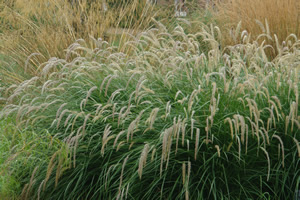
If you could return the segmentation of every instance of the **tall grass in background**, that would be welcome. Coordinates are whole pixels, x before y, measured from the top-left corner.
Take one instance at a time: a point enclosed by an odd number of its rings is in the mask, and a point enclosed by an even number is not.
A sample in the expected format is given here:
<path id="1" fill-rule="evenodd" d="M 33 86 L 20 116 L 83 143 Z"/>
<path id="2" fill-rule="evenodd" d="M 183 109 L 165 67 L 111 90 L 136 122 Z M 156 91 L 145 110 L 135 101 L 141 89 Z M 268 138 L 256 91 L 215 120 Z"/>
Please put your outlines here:
<path id="1" fill-rule="evenodd" d="M 152 6 L 144 1 L 132 0 L 134 1 L 123 1 L 117 5 L 109 7 L 107 11 L 104 11 L 102 1 L 98 1 L 82 0 L 73 5 L 67 0 L 30 0 L 26 1 L 20 0 L 8 0 L 0 3 L 0 32 L 2 33 L 0 37 L 0 53 L 7 59 L 1 60 L 0 77 L 6 84 L 19 83 L 29 78 L 37 75 L 41 70 L 41 64 L 53 57 L 65 58 L 65 49 L 77 39 L 81 38 L 88 42 L 91 37 L 94 38 L 115 39 L 106 34 L 107 29 L 113 27 L 122 27 L 141 30 L 149 27 L 150 20 L 155 14 Z M 108 1 L 108 3 L 113 3 L 113 1 Z"/>
<path id="2" fill-rule="evenodd" d="M 27 177 L 27 182 L 22 184 L 21 199 L 273 199 L 292 199 L 300 184 L 299 107 L 299 70 L 296 66 L 299 62 L 300 51 L 299 47 L 300 41 L 297 37 L 282 55 L 271 61 L 266 56 L 266 47 L 246 38 L 238 45 L 228 45 L 221 51 L 218 38 L 223 36 L 219 27 L 202 25 L 202 31 L 195 34 L 186 34 L 184 27 L 178 24 L 174 30 L 170 31 L 157 21 L 157 27 L 142 33 L 119 48 L 114 47 L 102 40 L 95 40 L 94 48 L 90 48 L 83 40 L 79 40 L 65 51 L 73 59 L 50 59 L 39 75 L 9 88 L 5 92 L 11 94 L 6 100 L 5 108 L 1 112 L 0 116 L 14 118 L 18 127 L 25 127 L 43 135 L 42 131 L 46 128 L 52 139 L 63 145 L 60 149 L 49 150 L 52 157 L 43 158 L 44 152 L 40 151 L 41 159 L 32 170 L 23 175 Z M 238 37 L 246 37 L 243 31 Z M 209 49 L 202 49 L 202 43 Z"/>
<path id="3" fill-rule="evenodd" d="M 286 43 L 283 43 L 290 34 L 295 34 L 299 39 L 300 35 L 300 1 L 296 0 L 253 0 L 249 1 L 245 0 L 224 0 L 217 2 L 217 10 L 216 14 L 218 23 L 221 25 L 220 29 L 227 29 L 230 34 L 225 38 L 224 43 L 227 44 L 237 44 L 241 42 L 241 38 L 235 38 L 236 33 L 233 32 L 232 27 L 239 23 L 241 20 L 241 29 L 246 30 L 250 33 L 253 40 L 256 40 L 262 32 L 270 36 L 259 38 L 261 43 L 264 39 L 266 43 L 273 45 L 273 50 L 268 53 L 273 58 L 280 53 L 277 48 L 283 48 L 290 46 L 290 42 Z M 292 36 L 289 40 L 294 40 Z M 276 38 L 273 36 L 276 35 Z"/>

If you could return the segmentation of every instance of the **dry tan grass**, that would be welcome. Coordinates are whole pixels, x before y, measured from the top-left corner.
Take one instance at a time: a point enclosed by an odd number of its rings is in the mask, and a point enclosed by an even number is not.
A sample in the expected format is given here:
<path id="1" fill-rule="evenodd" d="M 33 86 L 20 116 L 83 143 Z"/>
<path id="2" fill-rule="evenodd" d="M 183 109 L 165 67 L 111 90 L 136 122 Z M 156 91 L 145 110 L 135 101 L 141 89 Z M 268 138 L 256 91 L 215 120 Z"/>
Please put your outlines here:
<path id="1" fill-rule="evenodd" d="M 293 33 L 299 38 L 300 36 L 300 2 L 297 0 L 256 0 L 246 1 L 248 0 L 226 0 L 218 2 L 217 18 L 221 25 L 224 25 L 220 28 L 223 30 L 228 30 L 230 34 L 228 36 L 224 35 L 224 44 L 236 44 L 242 42 L 246 37 L 237 38 L 237 36 L 241 30 L 247 30 L 247 38 L 251 37 L 253 41 L 261 34 L 260 41 L 261 43 L 264 39 L 268 43 L 272 45 L 276 53 L 269 50 L 268 54 L 279 55 L 281 47 L 283 50 L 288 44 L 287 39 L 289 35 Z M 241 21 L 241 29 L 235 29 L 234 26 L 238 23 Z M 261 35 L 262 31 L 264 35 Z"/>
<path id="2" fill-rule="evenodd" d="M 139 1 L 135 0 L 131 3 L 125 4 L 121 7 L 112 8 L 104 12 L 102 6 L 102 1 L 96 1 L 90 4 L 88 0 L 82 0 L 78 6 L 71 6 L 68 0 L 31 0 L 27 1 L 17 0 L 9 0 L 0 3 L 1 30 L 0 43 L 0 53 L 8 57 L 7 63 L 0 63 L 6 66 L 1 72 L 0 78 L 4 80 L 8 83 L 19 83 L 31 76 L 38 76 L 42 70 L 47 74 L 48 70 L 53 71 L 53 65 L 45 66 L 41 65 L 53 57 L 61 58 L 72 59 L 65 51 L 76 39 L 81 38 L 87 41 L 86 46 L 93 46 L 94 44 L 90 38 L 105 38 L 112 41 L 120 37 L 123 44 L 128 38 L 129 34 L 124 33 L 121 35 L 110 34 L 108 30 L 112 27 L 124 26 L 133 30 L 142 30 L 148 27 L 152 16 L 148 13 L 152 13 L 153 7 L 143 1 Z M 16 65 L 17 70 L 10 66 Z"/>

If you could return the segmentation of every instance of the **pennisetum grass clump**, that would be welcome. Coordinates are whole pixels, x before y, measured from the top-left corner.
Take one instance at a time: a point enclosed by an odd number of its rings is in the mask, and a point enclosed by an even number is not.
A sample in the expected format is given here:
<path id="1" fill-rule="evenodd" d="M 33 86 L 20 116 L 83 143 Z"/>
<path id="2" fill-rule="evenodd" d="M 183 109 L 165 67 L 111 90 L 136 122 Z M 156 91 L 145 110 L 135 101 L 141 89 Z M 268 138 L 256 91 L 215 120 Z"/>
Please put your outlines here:
<path id="1" fill-rule="evenodd" d="M 35 163 L 25 175 L 27 179 L 22 183 L 24 198 L 31 199 L 200 199 L 255 199 L 259 198 L 292 199 L 295 191 L 299 190 L 299 155 L 298 74 L 297 64 L 300 54 L 300 40 L 296 37 L 281 55 L 272 60 L 265 57 L 268 46 L 245 39 L 241 44 L 220 48 L 216 35 L 222 36 L 220 29 L 203 25 L 202 31 L 196 34 L 186 34 L 184 28 L 178 24 L 173 31 L 168 31 L 160 22 L 157 27 L 141 33 L 120 48 L 116 48 L 101 40 L 95 40 L 95 48 L 90 49 L 77 43 L 68 49 L 75 57 L 57 61 L 53 68 L 39 76 L 7 89 L 9 96 L 0 116 L 15 118 L 19 121 L 26 120 L 26 128 L 42 134 L 42 130 L 46 129 L 54 141 L 59 141 L 62 146 L 58 149 L 49 150 L 52 155 L 44 158 L 45 152 L 40 149 L 41 159 Z M 209 51 L 200 48 L 203 43 L 209 44 Z"/>

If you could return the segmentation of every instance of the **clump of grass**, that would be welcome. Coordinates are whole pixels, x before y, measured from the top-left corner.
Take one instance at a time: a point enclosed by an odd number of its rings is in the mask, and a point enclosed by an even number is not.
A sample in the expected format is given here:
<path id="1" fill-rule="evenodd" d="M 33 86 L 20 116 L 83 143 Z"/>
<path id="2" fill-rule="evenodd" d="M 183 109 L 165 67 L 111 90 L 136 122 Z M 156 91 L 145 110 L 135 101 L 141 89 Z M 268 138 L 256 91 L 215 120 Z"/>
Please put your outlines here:
<path id="1" fill-rule="evenodd" d="M 295 191 L 299 190 L 299 161 L 298 70 L 295 66 L 300 54 L 299 39 L 294 36 L 295 40 L 281 55 L 271 61 L 266 56 L 266 47 L 246 38 L 241 44 L 225 47 L 224 51 L 220 50 L 218 37 L 222 36 L 220 28 L 212 26 L 202 26 L 202 31 L 195 34 L 186 34 L 184 28 L 178 25 L 171 33 L 160 22 L 156 22 L 158 28 L 148 30 L 117 48 L 102 40 L 95 40 L 95 48 L 90 49 L 79 42 L 67 48 L 67 55 L 74 55 L 73 59 L 50 59 L 40 75 L 8 89 L 10 94 L 1 115 L 15 117 L 18 127 L 30 127 L 38 133 L 46 128 L 55 140 L 63 142 L 63 147 L 52 154 L 51 158 L 45 161 L 47 167 L 41 167 L 37 164 L 39 171 L 31 170 L 32 174 L 23 190 L 23 198 L 52 199 L 222 199 L 256 199 L 260 198 L 291 199 Z M 208 49 L 203 50 L 200 44 L 206 44 Z"/>

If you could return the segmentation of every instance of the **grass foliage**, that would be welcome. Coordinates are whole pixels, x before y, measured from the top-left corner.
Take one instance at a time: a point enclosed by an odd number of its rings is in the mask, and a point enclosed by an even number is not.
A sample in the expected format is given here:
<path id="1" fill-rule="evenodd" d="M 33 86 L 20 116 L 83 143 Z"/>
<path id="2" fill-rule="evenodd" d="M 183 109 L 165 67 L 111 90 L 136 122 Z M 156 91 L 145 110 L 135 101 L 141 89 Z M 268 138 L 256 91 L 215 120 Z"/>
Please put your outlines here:
<path id="1" fill-rule="evenodd" d="M 21 130 L 15 125 L 15 121 L 11 118 L 7 118 L 0 121 L 0 140 L 1 144 L 0 151 L 1 158 L 0 159 L 0 198 L 9 200 L 20 199 L 20 194 L 25 184 L 32 184 L 32 178 L 28 175 L 40 168 L 47 167 L 47 165 L 53 152 L 61 149 L 64 144 L 61 143 L 57 140 L 52 138 L 50 134 L 46 130 L 39 132 L 39 134 L 29 130 Z M 26 199 L 29 193 L 24 193 Z"/>
<path id="2" fill-rule="evenodd" d="M 20 190 L 20 186 L 17 182 L 5 169 L 5 161 L 9 158 L 9 154 L 11 146 L 11 141 L 9 137 L 9 135 L 13 133 L 12 132 L 6 129 L 11 125 L 8 119 L 0 122 L 0 140 L 1 144 L 0 151 L 1 158 L 0 159 L 0 175 L 1 173 L 0 180 L 0 195 L 1 199 L 9 199 L 9 196 L 12 200 L 15 196 L 15 192 L 16 190 Z"/>
<path id="3" fill-rule="evenodd" d="M 48 140 L 41 139 L 42 145 L 37 145 L 38 162 L 28 163 L 30 170 L 22 170 L 22 176 L 26 177 L 21 184 L 23 188 L 21 199 L 248 199 L 292 199 L 300 184 L 299 109 L 299 86 L 300 40 L 294 35 L 290 35 L 289 45 L 271 62 L 266 55 L 267 45 L 250 40 L 245 31 L 236 36 L 243 40 L 237 45 L 220 48 L 221 30 L 216 26 L 203 26 L 202 31 L 195 34 L 185 33 L 184 26 L 179 24 L 171 32 L 159 22 L 155 22 L 157 27 L 144 32 L 119 47 L 112 46 L 103 40 L 94 40 L 94 49 L 83 40 L 78 40 L 66 50 L 66 57 L 62 59 L 52 58 L 41 66 L 36 76 L 21 83 L 5 88 L 6 104 L 1 113 L 2 118 L 9 117 L 15 119 L 17 127 L 26 127 Z M 58 144 L 49 149 L 54 141 Z"/>

